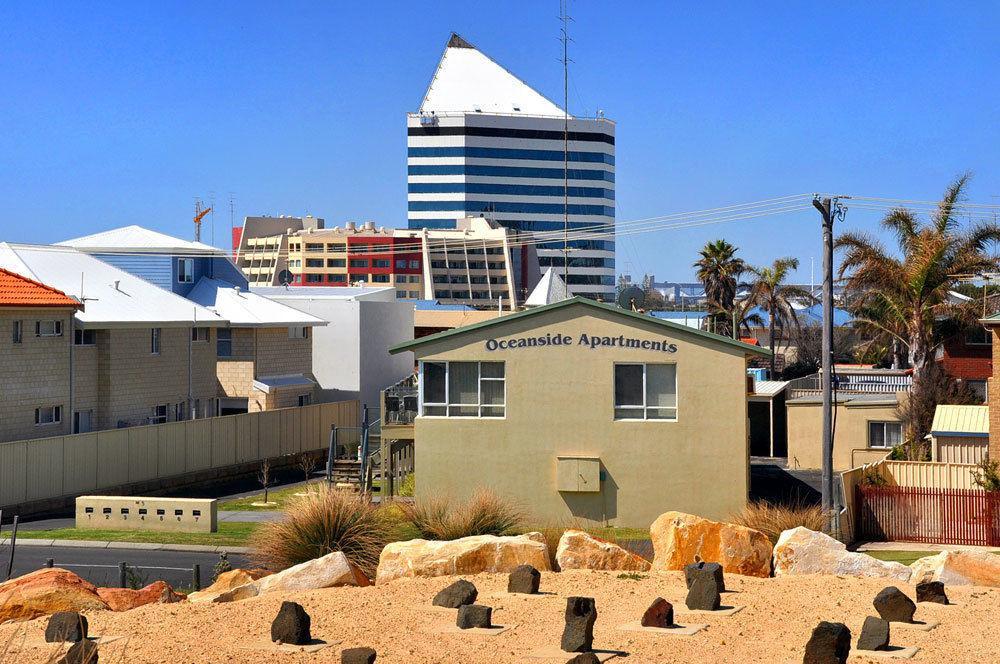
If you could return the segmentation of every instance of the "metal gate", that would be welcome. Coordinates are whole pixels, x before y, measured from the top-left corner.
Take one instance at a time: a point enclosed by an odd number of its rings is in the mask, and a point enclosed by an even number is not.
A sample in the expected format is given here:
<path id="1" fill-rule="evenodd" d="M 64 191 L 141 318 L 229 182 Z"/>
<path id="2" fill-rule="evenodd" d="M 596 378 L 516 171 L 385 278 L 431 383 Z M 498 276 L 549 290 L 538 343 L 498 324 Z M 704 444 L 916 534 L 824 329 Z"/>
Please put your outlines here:
<path id="1" fill-rule="evenodd" d="M 951 544 L 989 546 L 1000 546 L 1000 493 L 976 490 L 936 489 L 891 486 L 885 487 L 857 486 L 859 538 L 869 541 L 902 541 L 937 544 Z"/>

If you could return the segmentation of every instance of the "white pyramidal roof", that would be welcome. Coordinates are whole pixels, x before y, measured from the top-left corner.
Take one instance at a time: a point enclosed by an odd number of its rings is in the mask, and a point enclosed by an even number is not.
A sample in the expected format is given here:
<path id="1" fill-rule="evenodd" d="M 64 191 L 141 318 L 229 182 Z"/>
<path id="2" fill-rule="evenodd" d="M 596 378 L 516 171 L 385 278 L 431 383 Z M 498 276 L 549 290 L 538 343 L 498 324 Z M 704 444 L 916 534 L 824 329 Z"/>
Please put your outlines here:
<path id="1" fill-rule="evenodd" d="M 67 246 L 91 253 L 102 252 L 175 253 L 215 254 L 225 254 L 222 250 L 203 243 L 184 240 L 136 225 L 131 225 L 56 243 L 58 246 Z"/>
<path id="2" fill-rule="evenodd" d="M 188 295 L 188 299 L 211 310 L 237 327 L 294 326 L 317 326 L 326 325 L 325 321 L 258 294 L 237 288 L 231 283 L 216 279 L 201 278 Z"/>
<path id="3" fill-rule="evenodd" d="M 565 283 L 553 267 L 549 267 L 543 275 L 541 279 L 529 295 L 525 302 L 525 306 L 541 306 L 569 299 L 572 297 Z"/>
<path id="4" fill-rule="evenodd" d="M 0 266 L 14 272 L 59 289 L 83 302 L 84 310 L 76 313 L 76 319 L 83 328 L 105 328 L 171 326 L 225 326 L 226 320 L 202 306 L 102 261 L 88 254 L 69 247 L 0 243 Z"/>
<path id="5" fill-rule="evenodd" d="M 563 116 L 563 109 L 534 89 L 458 35 L 453 33 L 440 60 L 420 108 L 420 113 L 473 112 L 557 116 Z"/>

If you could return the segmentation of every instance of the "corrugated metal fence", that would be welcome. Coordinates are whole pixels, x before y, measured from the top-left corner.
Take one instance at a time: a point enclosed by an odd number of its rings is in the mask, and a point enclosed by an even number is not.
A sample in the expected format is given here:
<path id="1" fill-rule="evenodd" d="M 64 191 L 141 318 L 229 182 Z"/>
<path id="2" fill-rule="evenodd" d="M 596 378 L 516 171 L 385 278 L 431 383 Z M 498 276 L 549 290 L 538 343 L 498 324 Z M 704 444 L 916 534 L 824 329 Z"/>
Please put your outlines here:
<path id="1" fill-rule="evenodd" d="M 275 457 L 326 448 L 330 426 L 357 427 L 360 418 L 358 401 L 345 401 L 254 413 L 4 443 L 0 443 L 0 507 L 35 501 L 99 492 L 103 489 L 172 477 Z"/>

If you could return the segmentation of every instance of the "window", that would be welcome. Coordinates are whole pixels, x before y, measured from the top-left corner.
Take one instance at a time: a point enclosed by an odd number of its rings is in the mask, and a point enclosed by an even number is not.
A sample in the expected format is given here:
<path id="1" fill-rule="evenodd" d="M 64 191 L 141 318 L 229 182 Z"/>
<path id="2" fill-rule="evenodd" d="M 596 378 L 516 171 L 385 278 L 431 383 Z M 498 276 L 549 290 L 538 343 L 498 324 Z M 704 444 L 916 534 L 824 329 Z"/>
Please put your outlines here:
<path id="1" fill-rule="evenodd" d="M 385 274 L 374 274 L 370 276 L 373 283 L 389 283 L 390 279 L 389 280 L 389 275 Z"/>
<path id="2" fill-rule="evenodd" d="M 205 327 L 193 327 L 191 331 L 192 332 L 191 339 L 194 342 L 207 342 L 209 339 L 209 328 Z"/>
<path id="3" fill-rule="evenodd" d="M 167 419 L 168 408 L 167 404 L 153 406 L 153 414 L 150 420 L 150 424 L 159 424 L 166 423 Z"/>
<path id="4" fill-rule="evenodd" d="M 217 357 L 231 357 L 233 348 L 232 345 L 232 332 L 231 328 L 220 328 L 217 332 Z"/>
<path id="5" fill-rule="evenodd" d="M 412 269 L 419 269 L 420 265 L 420 264 L 419 260 L 410 260 L 409 263 L 409 268 Z"/>
<path id="6" fill-rule="evenodd" d="M 402 260 L 396 259 L 395 264 L 396 269 L 405 269 L 407 266 L 407 262 L 406 260 Z"/>
<path id="7" fill-rule="evenodd" d="M 870 448 L 891 448 L 902 442 L 901 423 L 897 422 L 885 422 L 869 421 L 868 426 L 868 433 L 869 437 L 868 444 Z"/>
<path id="8" fill-rule="evenodd" d="M 309 338 L 309 328 L 304 326 L 292 326 L 288 328 L 288 334 L 289 338 L 296 339 L 305 339 Z"/>
<path id="9" fill-rule="evenodd" d="M 983 326 L 976 325 L 966 330 L 965 337 L 965 343 L 968 345 L 992 345 L 992 333 Z"/>
<path id="10" fill-rule="evenodd" d="M 305 274 L 307 284 L 308 283 L 321 283 L 323 279 L 323 274 Z"/>
<path id="11" fill-rule="evenodd" d="M 150 353 L 156 355 L 160 354 L 161 344 L 161 328 L 152 328 L 150 336 Z"/>
<path id="12" fill-rule="evenodd" d="M 23 321 L 19 320 L 13 321 L 12 340 L 13 344 L 21 344 L 23 341 Z"/>
<path id="13" fill-rule="evenodd" d="M 174 407 L 174 421 L 182 421 L 186 419 L 185 415 L 186 413 L 186 404 L 183 402 L 178 402 Z"/>
<path id="14" fill-rule="evenodd" d="M 346 259 L 326 259 L 326 266 L 332 268 L 341 268 L 346 267 Z"/>
<path id="15" fill-rule="evenodd" d="M 74 411 L 73 424 L 73 433 L 86 433 L 92 431 L 92 410 Z"/>
<path id="16" fill-rule="evenodd" d="M 298 396 L 297 401 L 297 405 L 300 407 L 307 406 L 312 403 L 311 398 L 311 394 L 304 394 Z"/>
<path id="17" fill-rule="evenodd" d="M 189 258 L 179 258 L 177 261 L 177 279 L 179 283 L 193 283 L 193 259 Z"/>
<path id="18" fill-rule="evenodd" d="M 323 268 L 325 263 L 324 259 L 306 259 L 305 264 L 306 268 Z"/>
<path id="19" fill-rule="evenodd" d="M 347 279 L 347 274 L 328 274 L 328 282 L 346 283 Z"/>
<path id="20" fill-rule="evenodd" d="M 333 244 L 327 244 L 326 248 L 327 252 L 331 252 L 342 253 L 346 251 L 346 244 L 340 243 L 335 243 Z"/>
<path id="21" fill-rule="evenodd" d="M 372 268 L 387 268 L 391 267 L 391 261 L 387 259 L 372 259 Z"/>
<path id="22" fill-rule="evenodd" d="M 419 299 L 420 297 L 420 292 L 418 291 L 409 291 L 407 296 L 411 299 Z"/>
<path id="23" fill-rule="evenodd" d="M 323 252 L 325 248 L 323 244 L 310 243 L 306 243 L 305 248 L 305 252 Z"/>
<path id="24" fill-rule="evenodd" d="M 407 295 L 406 291 L 398 290 L 396 292 L 396 298 L 399 299 L 406 299 Z"/>
<path id="25" fill-rule="evenodd" d="M 83 346 L 91 346 L 96 344 L 96 334 L 95 330 L 88 330 L 76 329 L 74 332 L 74 345 Z"/>
<path id="26" fill-rule="evenodd" d="M 61 406 L 46 406 L 35 409 L 35 425 L 38 426 L 57 424 L 61 423 Z"/>
<path id="27" fill-rule="evenodd" d="M 422 405 L 421 414 L 427 416 L 470 417 L 505 417 L 505 366 L 503 362 L 422 362 L 420 376 Z"/>
<path id="28" fill-rule="evenodd" d="M 55 337 L 62 336 L 62 321 L 56 320 L 35 321 L 35 337 Z"/>
<path id="29" fill-rule="evenodd" d="M 616 364 L 614 368 L 614 418 L 618 420 L 677 420 L 676 364 Z"/>
<path id="30" fill-rule="evenodd" d="M 350 267 L 355 268 L 363 268 L 368 267 L 368 259 L 350 259 Z"/>

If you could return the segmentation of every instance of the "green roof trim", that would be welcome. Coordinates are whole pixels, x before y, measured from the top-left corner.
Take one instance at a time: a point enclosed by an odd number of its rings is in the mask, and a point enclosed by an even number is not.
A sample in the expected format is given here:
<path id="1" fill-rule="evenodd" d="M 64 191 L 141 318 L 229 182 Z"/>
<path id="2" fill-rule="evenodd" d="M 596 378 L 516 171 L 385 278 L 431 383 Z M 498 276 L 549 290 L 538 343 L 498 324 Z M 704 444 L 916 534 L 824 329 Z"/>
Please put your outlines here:
<path id="1" fill-rule="evenodd" d="M 672 331 L 691 335 L 767 357 L 772 354 L 769 350 L 716 334 L 696 329 L 670 321 L 623 309 L 617 306 L 599 302 L 583 297 L 577 296 L 566 300 L 518 312 L 444 331 L 395 345 L 389 348 L 390 354 L 408 351 L 420 346 L 458 335 L 551 311 L 576 305 L 580 305 L 613 313 L 620 316 L 639 320 L 666 328 Z"/>

